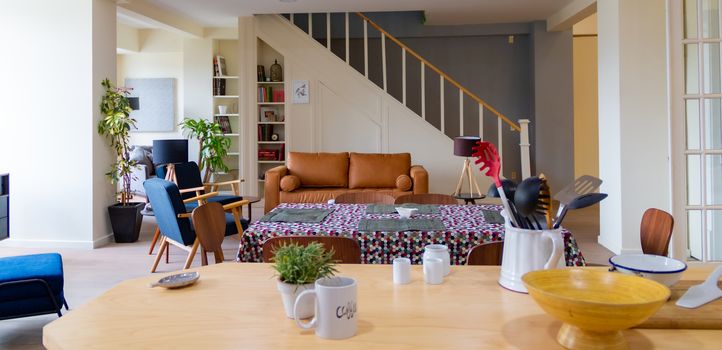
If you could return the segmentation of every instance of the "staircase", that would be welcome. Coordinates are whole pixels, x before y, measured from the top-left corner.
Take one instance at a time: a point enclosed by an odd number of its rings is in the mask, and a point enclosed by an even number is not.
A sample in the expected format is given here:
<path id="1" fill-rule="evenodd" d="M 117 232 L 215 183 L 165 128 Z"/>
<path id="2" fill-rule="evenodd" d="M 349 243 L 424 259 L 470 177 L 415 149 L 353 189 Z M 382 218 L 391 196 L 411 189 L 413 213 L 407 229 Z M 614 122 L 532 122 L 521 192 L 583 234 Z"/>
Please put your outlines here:
<path id="1" fill-rule="evenodd" d="M 318 14 L 256 15 L 256 32 L 258 37 L 285 55 L 292 78 L 307 76 L 318 77 L 316 96 L 326 102 L 312 112 L 308 132 L 314 141 L 305 150 L 330 151 L 328 145 L 361 144 L 364 138 L 376 143 L 368 150 L 390 152 L 412 151 L 414 161 L 429 167 L 431 178 L 444 184 L 431 191 L 444 193 L 449 191 L 458 176 L 461 160 L 453 156 L 451 142 L 453 137 L 467 134 L 474 124 L 479 128 L 470 134 L 495 143 L 503 160 L 521 162 L 501 167 L 506 170 L 520 168 L 522 178 L 530 176 L 528 120 L 522 119 L 516 123 L 434 65 L 361 13 L 343 13 L 344 36 L 332 35 L 331 13 L 325 13 L 326 35 L 314 35 L 313 28 L 317 28 Z M 391 49 L 400 50 L 401 56 L 400 74 L 401 89 L 391 94 L 389 84 L 388 53 Z M 363 65 L 359 57 L 352 57 L 350 27 L 352 21 L 361 21 L 363 28 Z M 370 26 L 380 38 L 381 57 L 369 57 Z M 332 136 L 324 134 L 324 128 L 343 128 L 359 129 L 359 133 L 350 133 L 335 140 L 325 140 Z M 455 115 L 449 115 L 446 108 L 447 94 L 459 97 Z M 407 87 L 407 74 L 420 74 L 419 87 Z M 380 64 L 381 76 L 371 80 L 370 62 Z M 432 97 L 426 86 L 428 81 L 435 81 L 438 76 L 438 86 Z M 427 100 L 438 98 L 438 111 L 429 112 Z M 339 121 L 324 112 L 331 111 L 344 111 L 343 121 Z M 409 102 L 411 94 L 419 94 L 420 105 L 411 106 Z M 505 149 L 519 144 L 519 154 L 508 153 L 504 158 Z M 491 117 L 496 130 L 485 130 L 485 125 Z M 468 113 L 468 100 L 476 106 L 476 113 Z M 510 141 L 503 138 L 506 129 L 513 131 Z M 372 131 L 365 134 L 360 132 L 364 128 Z M 293 147 L 303 151 L 305 147 Z M 338 23 L 333 24 L 338 32 Z"/>

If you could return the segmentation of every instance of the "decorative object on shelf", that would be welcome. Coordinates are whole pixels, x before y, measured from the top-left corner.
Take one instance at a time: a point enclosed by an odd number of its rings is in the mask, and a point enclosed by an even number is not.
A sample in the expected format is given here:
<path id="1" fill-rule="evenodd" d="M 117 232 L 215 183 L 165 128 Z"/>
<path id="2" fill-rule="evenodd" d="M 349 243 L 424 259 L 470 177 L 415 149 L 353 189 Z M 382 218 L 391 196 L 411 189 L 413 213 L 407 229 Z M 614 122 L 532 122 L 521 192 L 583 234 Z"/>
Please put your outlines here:
<path id="1" fill-rule="evenodd" d="M 271 136 L 271 141 L 278 141 L 280 137 L 279 138 L 279 134 L 275 133 L 274 132 Z"/>
<path id="2" fill-rule="evenodd" d="M 217 106 L 218 110 L 218 113 L 222 115 L 223 115 L 227 114 L 228 108 L 228 106 L 226 105 L 219 105 Z"/>
<path id="3" fill-rule="evenodd" d="M 265 67 L 262 65 L 257 65 L 257 80 L 258 82 L 262 82 L 266 81 Z"/>
<path id="4" fill-rule="evenodd" d="M 221 77 L 227 75 L 227 73 L 225 59 L 223 56 L 217 55 L 214 59 L 214 70 L 215 76 Z"/>
<path id="5" fill-rule="evenodd" d="M 309 104 L 309 95 L 310 94 L 309 87 L 309 80 L 294 80 L 292 85 L 293 91 L 293 104 Z"/>
<path id="6" fill-rule="evenodd" d="M 139 103 L 134 108 L 134 104 L 131 100 L 129 104 L 132 110 L 130 115 L 136 122 L 132 131 L 153 132 L 174 131 L 175 109 L 175 78 L 142 78 L 140 79 L 125 79 L 125 87 L 129 89 L 129 94 L 125 96 L 130 99 L 136 98 L 143 101 L 143 105 L 141 109 Z"/>
<path id="7" fill-rule="evenodd" d="M 130 152 L 130 131 L 136 126 L 136 120 L 130 116 L 132 109 L 128 99 L 129 89 L 116 87 L 106 78 L 101 83 L 105 91 L 100 104 L 100 111 L 103 117 L 99 122 L 97 128 L 98 133 L 107 139 L 116 156 L 116 160 L 111 166 L 110 170 L 106 175 L 114 186 L 122 180 L 119 202 L 108 207 L 109 214 L 114 235 L 115 241 L 119 243 L 135 242 L 138 238 L 142 219 L 140 212 L 144 207 L 144 203 L 134 203 L 129 201 L 132 197 L 131 186 L 131 180 L 132 172 L 137 166 L 135 161 L 130 160 L 129 156 Z"/>
<path id="8" fill-rule="evenodd" d="M 454 156 L 466 157 L 465 158 L 460 177 L 455 190 L 452 196 L 459 196 L 461 193 L 465 177 L 468 178 L 469 184 L 469 194 L 473 197 L 476 193 L 478 197 L 481 197 L 481 192 L 471 167 L 471 163 L 469 159 L 474 153 L 473 147 L 476 146 L 477 142 L 481 140 L 479 137 L 473 136 L 462 136 L 454 138 Z"/>
<path id="9" fill-rule="evenodd" d="M 315 288 L 313 284 L 317 279 L 333 276 L 337 272 L 333 258 L 334 250 L 326 251 L 321 243 L 313 242 L 304 247 L 296 243 L 280 246 L 274 252 L 273 263 L 272 267 L 276 270 L 278 277 L 277 287 L 282 297 L 287 318 L 294 318 L 294 303 L 297 297 L 302 291 Z M 314 304 L 312 300 L 308 300 L 308 302 L 295 308 L 299 318 L 307 318 L 314 315 Z"/>
<path id="10" fill-rule="evenodd" d="M 270 66 L 270 73 L 271 81 L 274 82 L 279 82 L 283 81 L 283 79 L 282 68 L 280 64 L 278 64 L 277 60 L 274 60 L 274 64 Z"/>
<path id="11" fill-rule="evenodd" d="M 220 115 L 222 116 L 218 116 L 214 117 L 214 121 L 218 124 L 220 125 L 222 133 L 225 134 L 232 133 L 232 129 L 230 123 L 229 117 L 225 115 Z"/>
<path id="12" fill-rule="evenodd" d="M 275 111 L 271 109 L 267 110 L 265 110 L 263 114 L 264 116 L 263 118 L 265 122 L 275 122 L 276 120 L 276 118 Z"/>
<path id="13" fill-rule="evenodd" d="M 203 182 L 209 182 L 212 173 L 217 172 L 226 172 L 230 171 L 223 161 L 223 157 L 227 156 L 231 144 L 231 140 L 223 136 L 221 127 L 218 123 L 209 121 L 201 118 L 197 120 L 186 118 L 179 124 L 188 138 L 197 138 L 200 150 L 198 160 L 199 168 L 204 169 L 205 173 L 203 177 Z"/>

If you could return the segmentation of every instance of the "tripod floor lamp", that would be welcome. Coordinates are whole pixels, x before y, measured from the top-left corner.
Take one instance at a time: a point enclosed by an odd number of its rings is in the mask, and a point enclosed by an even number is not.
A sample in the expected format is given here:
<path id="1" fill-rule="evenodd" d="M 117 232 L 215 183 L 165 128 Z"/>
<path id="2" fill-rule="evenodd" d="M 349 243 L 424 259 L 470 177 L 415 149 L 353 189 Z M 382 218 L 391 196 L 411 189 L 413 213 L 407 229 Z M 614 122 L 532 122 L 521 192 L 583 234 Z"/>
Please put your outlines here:
<path id="1" fill-rule="evenodd" d="M 468 178 L 469 185 L 469 195 L 473 197 L 476 194 L 481 197 L 481 192 L 478 184 L 472 170 L 471 163 L 468 157 L 472 156 L 474 152 L 473 148 L 481 138 L 472 136 L 462 136 L 454 138 L 454 155 L 462 157 L 466 157 L 464 163 L 460 177 L 453 195 L 457 196 L 461 195 L 465 177 Z"/>

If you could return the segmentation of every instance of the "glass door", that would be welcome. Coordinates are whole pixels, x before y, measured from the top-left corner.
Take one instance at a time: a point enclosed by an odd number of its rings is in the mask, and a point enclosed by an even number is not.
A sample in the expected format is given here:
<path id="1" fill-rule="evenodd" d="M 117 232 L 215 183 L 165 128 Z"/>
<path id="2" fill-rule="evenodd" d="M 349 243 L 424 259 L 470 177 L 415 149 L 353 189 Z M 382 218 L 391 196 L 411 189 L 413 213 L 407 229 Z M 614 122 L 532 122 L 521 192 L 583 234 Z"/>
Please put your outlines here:
<path id="1" fill-rule="evenodd" d="M 722 260 L 722 105 L 720 47 L 720 7 L 719 0 L 684 0 L 684 34 L 683 38 L 684 72 L 684 92 L 685 130 L 686 186 L 687 242 L 691 258 L 705 261 L 714 260 Z"/>

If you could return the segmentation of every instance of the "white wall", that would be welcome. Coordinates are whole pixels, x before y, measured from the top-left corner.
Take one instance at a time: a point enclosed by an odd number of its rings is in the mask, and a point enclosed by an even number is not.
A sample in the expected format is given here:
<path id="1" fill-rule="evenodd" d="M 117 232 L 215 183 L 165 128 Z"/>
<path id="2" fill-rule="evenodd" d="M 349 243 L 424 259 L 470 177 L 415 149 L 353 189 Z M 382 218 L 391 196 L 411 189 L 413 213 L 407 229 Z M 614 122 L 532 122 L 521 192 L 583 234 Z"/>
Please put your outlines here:
<path id="1" fill-rule="evenodd" d="M 670 211 L 669 119 L 667 107 L 666 22 L 665 3 L 657 0 L 640 0 L 634 1 L 606 0 L 597 2 L 599 85 L 599 122 L 600 176 L 605 181 L 601 190 L 610 196 L 601 204 L 599 242 L 616 253 L 639 252 L 641 248 L 639 237 L 639 226 L 642 214 L 650 206 Z"/>
<path id="2" fill-rule="evenodd" d="M 115 3 L 109 0 L 55 1 L 28 0 L 4 3 L 0 16 L 0 38 L 4 54 L 0 55 L 0 103 L 3 107 L 0 118 L 0 169 L 11 173 L 10 238 L 1 244 L 89 248 L 107 242 L 110 232 L 106 206 L 113 202 L 112 189 L 103 176 L 112 160 L 107 147 L 96 133 L 96 124 L 99 119 L 98 103 L 102 92 L 99 81 L 103 78 L 115 79 Z"/>

